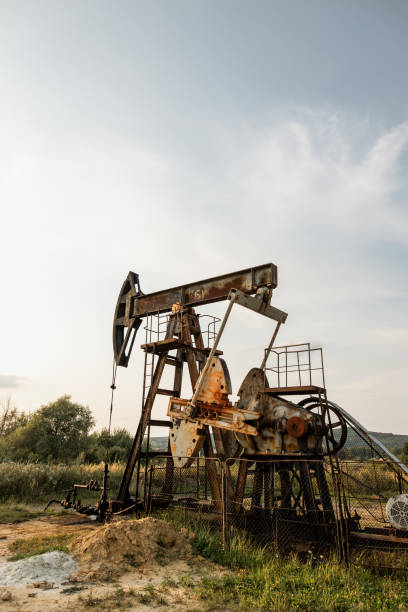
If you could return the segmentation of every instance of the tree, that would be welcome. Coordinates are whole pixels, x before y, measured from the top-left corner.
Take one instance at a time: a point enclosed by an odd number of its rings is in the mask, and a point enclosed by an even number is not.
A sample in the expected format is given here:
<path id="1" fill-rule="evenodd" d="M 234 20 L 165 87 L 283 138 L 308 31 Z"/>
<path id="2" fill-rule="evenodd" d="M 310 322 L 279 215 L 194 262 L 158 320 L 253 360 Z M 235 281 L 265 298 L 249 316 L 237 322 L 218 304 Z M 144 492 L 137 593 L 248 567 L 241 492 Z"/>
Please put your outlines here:
<path id="1" fill-rule="evenodd" d="M 15 406 L 12 406 L 11 399 L 9 396 L 7 399 L 2 401 L 0 405 L 1 406 L 0 419 L 0 438 L 4 438 L 14 431 L 19 427 L 26 425 L 29 419 L 29 416 L 22 412 L 19 412 Z"/>
<path id="2" fill-rule="evenodd" d="M 32 415 L 27 424 L 19 427 L 8 436 L 8 455 L 15 459 L 28 460 L 38 460 L 42 461 L 51 460 L 69 461 L 75 459 L 81 451 L 86 450 L 89 438 L 88 434 L 94 423 L 90 409 L 79 404 L 72 402 L 70 395 L 65 395 L 55 401 L 43 406 Z"/>
<path id="3" fill-rule="evenodd" d="M 130 452 L 133 442 L 133 438 L 126 429 L 123 428 L 119 429 L 115 429 L 111 435 L 107 429 L 103 429 L 98 435 L 97 443 L 98 447 L 97 456 L 100 461 L 105 461 L 106 459 L 110 462 L 117 461 L 121 462 L 126 461 Z"/>
<path id="4" fill-rule="evenodd" d="M 406 463 L 408 462 L 408 442 L 405 442 L 402 448 L 401 455 L 401 460 Z"/>

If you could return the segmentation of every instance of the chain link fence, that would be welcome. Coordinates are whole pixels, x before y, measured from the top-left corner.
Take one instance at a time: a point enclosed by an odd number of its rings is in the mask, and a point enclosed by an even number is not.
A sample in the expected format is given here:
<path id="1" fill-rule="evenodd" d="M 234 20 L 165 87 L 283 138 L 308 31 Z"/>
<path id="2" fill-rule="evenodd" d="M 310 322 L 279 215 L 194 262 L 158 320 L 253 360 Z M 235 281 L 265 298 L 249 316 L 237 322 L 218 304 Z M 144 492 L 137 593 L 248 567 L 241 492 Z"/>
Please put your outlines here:
<path id="1" fill-rule="evenodd" d="M 146 488 L 145 509 L 147 513 L 158 515 L 192 529 L 208 529 L 217 533 L 225 540 L 225 505 L 223 497 L 223 468 L 220 460 L 216 458 L 197 457 L 188 467 L 179 468 L 174 465 L 171 457 L 163 458 L 157 457 L 149 467 L 146 476 Z"/>
<path id="2" fill-rule="evenodd" d="M 249 538 L 254 544 L 267 548 L 279 555 L 294 554 L 308 558 L 324 559 L 328 562 L 343 562 L 380 568 L 406 569 L 408 565 L 408 501 L 398 505 L 398 499 L 408 488 L 408 483 L 402 466 L 381 460 L 349 461 L 337 458 L 305 459 L 256 459 L 246 458 L 222 460 L 200 457 L 190 460 L 189 467 L 175 468 L 171 458 L 156 458 L 149 468 L 145 480 L 145 510 L 179 522 L 194 529 L 203 527 L 219 534 L 221 543 L 227 548 L 238 537 Z"/>
<path id="3" fill-rule="evenodd" d="M 333 480 L 330 465 L 321 460 L 312 461 L 283 459 L 279 461 L 241 459 L 225 461 L 225 498 L 228 527 L 226 533 L 228 538 L 236 530 L 245 530 L 259 545 L 275 547 L 276 552 L 283 554 L 292 553 L 325 554 L 332 559 L 332 552 L 339 554 L 337 533 L 339 518 L 336 490 L 336 484 Z"/>
<path id="4" fill-rule="evenodd" d="M 342 491 L 344 496 L 344 503 L 349 519 L 348 537 L 351 563 L 373 567 L 406 570 L 408 566 L 408 496 L 405 495 L 408 490 L 408 481 L 404 465 L 377 459 L 362 461 L 344 461 L 340 462 L 341 470 Z"/>

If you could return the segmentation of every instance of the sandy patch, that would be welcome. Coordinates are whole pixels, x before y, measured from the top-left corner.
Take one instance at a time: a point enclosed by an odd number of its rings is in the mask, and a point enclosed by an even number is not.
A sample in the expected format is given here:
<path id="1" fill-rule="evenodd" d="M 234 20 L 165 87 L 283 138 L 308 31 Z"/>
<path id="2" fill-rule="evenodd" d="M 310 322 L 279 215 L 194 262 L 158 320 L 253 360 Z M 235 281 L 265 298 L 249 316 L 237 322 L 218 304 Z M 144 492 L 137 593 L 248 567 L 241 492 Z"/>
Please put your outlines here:
<path id="1" fill-rule="evenodd" d="M 36 585 L 0 587 L 0 608 L 2 612 L 20 611 L 39 612 L 62 612 L 72 607 L 79 612 L 88 610 L 116 612 L 120 609 L 140 612 L 154 609 L 160 612 L 171 610 L 182 612 L 204 609 L 205 605 L 197 598 L 191 586 L 200 582 L 202 576 L 214 576 L 224 574 L 226 570 L 192 553 L 191 540 L 186 530 L 177 531 L 169 524 L 151 518 L 136 520 L 130 518 L 102 526 L 76 514 L 68 514 L 60 516 L 36 519 L 14 525 L 0 525 L 0 563 L 5 562 L 10 555 L 8 546 L 14 539 L 66 533 L 80 533 L 74 558 L 80 566 L 80 576 L 64 584 L 54 585 L 47 581 Z M 122 546 L 132 547 L 133 558 L 123 549 L 119 550 L 114 543 L 119 541 Z M 115 562 L 107 560 L 108 552 L 112 546 L 115 550 Z M 101 576 L 107 570 L 108 582 L 101 582 Z M 95 571 L 98 575 L 92 580 L 88 575 Z M 103 537 L 101 546 L 100 536 L 90 537 L 99 532 Z M 100 568 L 96 572 L 94 564 L 99 564 Z M 136 533 L 145 539 L 136 539 Z M 119 524 L 121 533 L 116 533 Z"/>

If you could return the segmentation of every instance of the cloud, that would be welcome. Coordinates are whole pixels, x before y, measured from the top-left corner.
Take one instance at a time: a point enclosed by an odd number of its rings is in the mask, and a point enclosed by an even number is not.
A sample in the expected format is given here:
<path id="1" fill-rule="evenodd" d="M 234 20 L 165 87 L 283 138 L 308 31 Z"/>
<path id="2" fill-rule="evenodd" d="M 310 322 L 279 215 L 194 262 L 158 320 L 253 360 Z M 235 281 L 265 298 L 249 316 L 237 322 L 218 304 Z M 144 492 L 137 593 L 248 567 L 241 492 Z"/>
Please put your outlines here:
<path id="1" fill-rule="evenodd" d="M 28 380 L 24 377 L 22 377 L 11 375 L 5 375 L 0 374 L 0 388 L 9 389 L 19 388 L 20 387 L 25 384 L 26 380 Z"/>
<path id="2" fill-rule="evenodd" d="M 24 290 L 30 297 L 30 309 L 23 300 L 3 303 L 3 320 L 25 320 L 24 328 L 5 328 L 4 342 L 10 349 L 2 369 L 20 370 L 23 364 L 31 379 L 40 380 L 45 398 L 68 392 L 98 411 L 101 421 L 106 400 L 102 377 L 108 378 L 111 360 L 110 325 L 117 293 L 129 269 L 139 272 L 143 291 L 148 292 L 270 261 L 279 265 L 279 285 L 274 295 L 274 304 L 290 314 L 280 337 L 280 343 L 319 338 L 327 349 L 328 380 L 335 391 L 344 388 L 344 381 L 377 380 L 386 365 L 387 372 L 405 358 L 397 348 L 405 325 L 407 289 L 401 280 L 406 275 L 408 211 L 402 204 L 407 192 L 406 178 L 402 172 L 408 141 L 408 123 L 402 123 L 386 130 L 366 118 L 298 109 L 290 113 L 273 113 L 249 122 L 231 118 L 228 122 L 200 125 L 188 139 L 181 129 L 177 143 L 113 141 L 107 137 L 103 147 L 85 133 L 78 147 L 67 137 L 65 149 L 55 154 L 53 138 L 42 134 L 16 153 L 10 152 L 14 170 L 0 188 L 11 222 L 2 245 L 10 265 L 6 271 L 10 295 L 21 292 L 19 272 L 29 260 L 37 274 L 24 277 Z M 258 362 L 271 330 L 267 323 L 234 312 L 223 345 L 235 388 L 251 366 Z M 118 424 L 135 427 L 134 397 L 141 392 L 125 381 Z M 402 410 L 391 417 L 407 432 L 408 424 Z M 345 407 L 358 415 L 360 405 L 353 397 Z M 372 414 L 383 413 L 382 402 L 372 399 Z M 210 309 L 221 315 L 223 304 Z M 387 351 L 377 350 L 377 340 Z M 135 374 L 140 388 L 140 370 Z M 25 352 L 14 349 L 24 344 Z"/>
<path id="3" fill-rule="evenodd" d="M 278 227 L 295 234 L 304 226 L 322 228 L 331 233 L 359 234 L 364 239 L 382 236 L 387 233 L 395 239 L 407 240 L 407 225 L 400 222 L 408 219 L 408 211 L 392 209 L 394 193 L 404 187 L 397 178 L 397 169 L 401 165 L 402 155 L 408 144 L 408 121 L 373 137 L 374 126 L 368 126 L 363 150 L 360 143 L 356 143 L 351 126 L 333 123 L 332 117 L 304 115 L 270 127 L 256 137 L 252 148 L 242 147 L 245 152 L 237 168 L 236 177 L 245 200 L 251 207 L 262 211 Z M 362 151 L 356 155 L 357 147 Z"/>

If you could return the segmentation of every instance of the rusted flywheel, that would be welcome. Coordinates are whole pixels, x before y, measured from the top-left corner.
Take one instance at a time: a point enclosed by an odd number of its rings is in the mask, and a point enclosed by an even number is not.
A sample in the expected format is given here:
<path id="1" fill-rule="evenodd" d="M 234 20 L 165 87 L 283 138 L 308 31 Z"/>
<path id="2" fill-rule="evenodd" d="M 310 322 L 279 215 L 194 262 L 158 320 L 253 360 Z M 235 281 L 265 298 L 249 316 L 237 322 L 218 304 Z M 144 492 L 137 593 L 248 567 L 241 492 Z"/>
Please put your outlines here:
<path id="1" fill-rule="evenodd" d="M 325 455 L 332 455 L 338 453 L 345 443 L 347 439 L 347 423 L 341 414 L 331 402 L 325 399 L 317 400 L 316 397 L 308 397 L 299 402 L 297 405 L 309 411 L 320 415 L 325 428 L 326 450 Z"/>

